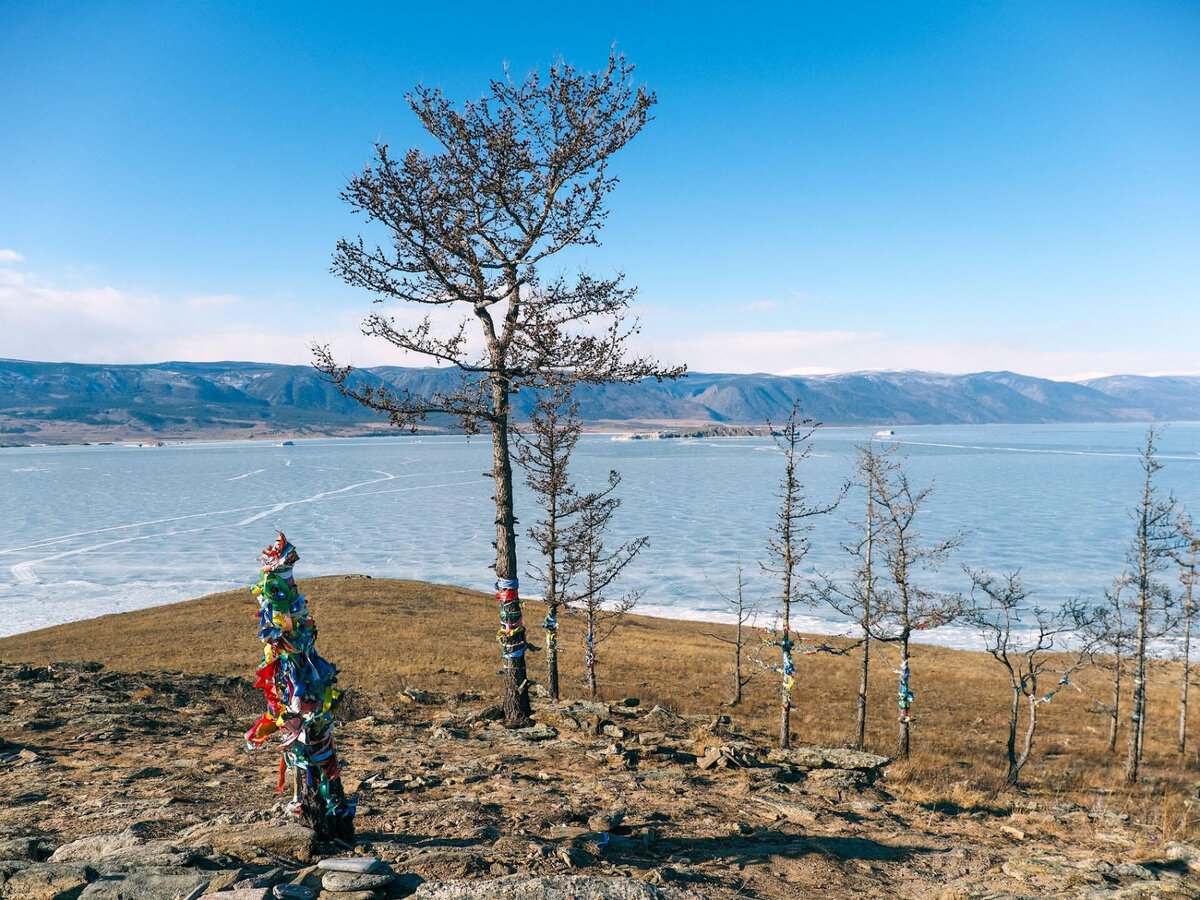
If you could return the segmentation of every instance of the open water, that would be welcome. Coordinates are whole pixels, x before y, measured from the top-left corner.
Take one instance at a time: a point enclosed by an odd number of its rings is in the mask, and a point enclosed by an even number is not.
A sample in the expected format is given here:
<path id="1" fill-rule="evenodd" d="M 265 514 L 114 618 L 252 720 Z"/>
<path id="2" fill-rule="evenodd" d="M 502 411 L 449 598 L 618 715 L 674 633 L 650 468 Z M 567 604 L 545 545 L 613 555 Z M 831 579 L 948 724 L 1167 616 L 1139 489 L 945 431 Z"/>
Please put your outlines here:
<path id="1" fill-rule="evenodd" d="M 282 528 L 300 551 L 299 577 L 349 572 L 427 580 L 490 590 L 493 528 L 488 438 L 398 437 L 296 441 L 292 447 L 254 441 L 181 444 L 158 448 L 112 447 L 0 448 L 0 636 L 107 613 L 168 603 L 254 582 L 257 552 Z M 1040 603 L 1051 607 L 1074 595 L 1095 599 L 1120 571 L 1133 528 L 1128 512 L 1138 498 L 1141 472 L 1137 457 L 1144 425 L 902 426 L 895 431 L 914 484 L 937 483 L 919 522 L 930 540 L 965 532 L 963 548 L 929 582 L 940 589 L 966 590 L 970 585 L 960 566 L 1006 571 L 1018 568 Z M 777 505 L 783 458 L 768 438 L 624 441 L 589 434 L 576 450 L 575 475 L 581 487 L 601 486 L 611 468 L 623 475 L 613 539 L 650 535 L 649 546 L 629 568 L 621 588 L 643 591 L 640 611 L 718 620 L 729 617 L 718 591 L 730 592 L 739 561 L 761 591 L 759 568 Z M 874 428 L 824 428 L 800 472 L 813 501 L 832 497 L 851 474 L 855 445 L 873 436 Z M 1200 423 L 1165 425 L 1160 442 L 1160 482 L 1200 519 Z M 864 500 L 853 488 L 839 509 L 817 523 L 808 569 L 835 573 L 849 565 L 841 545 L 853 538 Z M 831 612 L 815 609 L 802 622 L 815 630 L 843 629 Z M 972 633 L 949 627 L 928 639 L 973 646 Z M 528 494 L 517 495 L 522 528 L 537 518 Z M 526 581 L 522 594 L 537 596 L 536 586 Z"/>

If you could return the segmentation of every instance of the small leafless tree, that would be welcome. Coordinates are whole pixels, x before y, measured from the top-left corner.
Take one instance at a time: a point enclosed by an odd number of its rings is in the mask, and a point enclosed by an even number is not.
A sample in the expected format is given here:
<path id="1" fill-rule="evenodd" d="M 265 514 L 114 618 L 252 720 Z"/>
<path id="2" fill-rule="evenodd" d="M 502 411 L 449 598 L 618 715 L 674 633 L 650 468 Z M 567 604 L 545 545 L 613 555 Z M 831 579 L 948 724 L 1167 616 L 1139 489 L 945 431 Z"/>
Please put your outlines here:
<path id="1" fill-rule="evenodd" d="M 732 691 L 730 706 L 737 706 L 742 703 L 744 687 L 753 679 L 757 672 L 752 669 L 743 674 L 742 662 L 744 649 L 749 641 L 749 633 L 757 614 L 762 598 L 747 600 L 743 569 L 740 563 L 736 568 L 736 586 L 734 595 L 728 595 L 718 590 L 718 594 L 735 617 L 735 629 L 733 638 L 726 637 L 713 632 L 703 632 L 704 635 L 734 648 Z"/>
<path id="2" fill-rule="evenodd" d="M 1171 631 L 1174 594 L 1170 587 L 1159 579 L 1159 575 L 1177 555 L 1181 545 L 1177 522 L 1176 502 L 1173 496 L 1162 497 L 1153 478 L 1162 467 L 1156 457 L 1158 432 L 1152 427 L 1148 430 L 1145 444 L 1140 454 L 1140 461 L 1143 472 L 1142 491 L 1138 506 L 1130 513 L 1136 528 L 1128 559 L 1133 605 L 1133 642 L 1132 651 L 1133 681 L 1131 699 L 1131 727 L 1127 739 L 1125 778 L 1128 783 L 1137 783 L 1140 774 L 1147 709 L 1146 681 L 1147 661 L 1151 642 Z"/>
<path id="3" fill-rule="evenodd" d="M 1092 625 L 1091 629 L 1096 639 L 1096 646 L 1104 655 L 1097 655 L 1094 661 L 1099 666 L 1112 672 L 1110 698 L 1107 702 L 1097 701 L 1109 721 L 1109 731 L 1106 745 L 1109 753 L 1116 754 L 1123 686 L 1123 670 L 1132 648 L 1133 636 L 1127 624 L 1125 592 L 1129 584 L 1128 575 L 1123 572 L 1104 593 L 1103 606 L 1104 616 Z"/>
<path id="4" fill-rule="evenodd" d="M 934 572 L 962 542 L 962 534 L 957 534 L 933 543 L 926 543 L 917 526 L 917 518 L 933 492 L 933 484 L 915 491 L 902 465 L 877 467 L 874 479 L 874 508 L 880 519 L 873 550 L 879 562 L 880 576 L 873 590 L 874 611 L 869 622 L 869 633 L 874 641 L 895 646 L 899 649 L 898 686 L 898 724 L 897 757 L 906 760 L 911 750 L 910 731 L 914 693 L 912 689 L 910 641 L 915 633 L 948 624 L 961 614 L 964 604 L 960 594 L 934 590 L 924 585 L 922 577 Z"/>
<path id="5" fill-rule="evenodd" d="M 1180 706 L 1177 748 L 1181 755 L 1186 752 L 1190 671 L 1191 629 L 1196 612 L 1194 590 L 1200 565 L 1200 541 L 1187 513 L 1180 515 L 1177 527 L 1185 548 L 1179 557 L 1180 579 L 1183 588 L 1180 600 L 1180 614 L 1182 626 L 1182 667 L 1180 687 Z"/>
<path id="6" fill-rule="evenodd" d="M 612 518 L 622 502 L 614 493 L 621 481 L 620 474 L 611 470 L 607 487 L 601 491 L 585 495 L 580 502 L 578 520 L 573 527 L 576 533 L 568 544 L 572 549 L 570 565 L 582 581 L 574 601 L 582 611 L 586 631 L 583 638 L 586 679 L 590 695 L 593 699 L 598 696 L 597 667 L 599 645 L 611 637 L 640 599 L 640 592 L 632 591 L 609 603 L 607 593 L 624 570 L 649 542 L 645 535 L 626 542 L 610 550 L 606 545 Z"/>
<path id="7" fill-rule="evenodd" d="M 603 70 L 587 74 L 559 60 L 544 79 L 535 71 L 518 83 L 507 77 L 493 81 L 484 97 L 456 108 L 439 90 L 420 86 L 407 96 L 410 107 L 436 146 L 430 153 L 414 148 L 396 158 L 385 143 L 376 145 L 376 159 L 349 182 L 341 197 L 384 234 L 382 244 L 367 243 L 361 236 L 339 241 L 331 268 L 348 283 L 372 291 L 377 302 L 393 301 L 450 315 L 459 324 L 443 327 L 428 316 L 412 325 L 379 313 L 367 317 L 362 328 L 405 353 L 459 369 L 458 387 L 421 394 L 368 381 L 336 362 L 329 347 L 315 347 L 316 367 L 347 395 L 404 427 L 414 427 L 432 413 L 456 418 L 469 434 L 487 426 L 492 436 L 495 516 L 495 572 L 501 622 L 499 635 L 504 662 L 504 722 L 513 727 L 530 722 L 525 635 L 520 602 L 510 446 L 511 393 L 561 384 L 596 384 L 676 377 L 684 372 L 629 353 L 627 343 L 638 324 L 627 316 L 634 293 L 618 276 L 543 277 L 540 268 L 549 258 L 567 248 L 597 244 L 606 215 L 605 200 L 618 181 L 608 168 L 612 158 L 646 125 L 655 95 L 633 81 L 633 66 L 614 52 Z"/>
<path id="8" fill-rule="evenodd" d="M 578 403 L 570 399 L 570 386 L 560 385 L 539 394 L 528 423 L 519 429 L 516 445 L 516 457 L 524 473 L 525 480 L 541 510 L 541 517 L 527 532 L 539 555 L 527 564 L 526 572 L 541 588 L 548 611 L 544 620 L 546 663 L 546 689 L 552 698 L 559 699 L 558 618 L 560 610 L 572 603 L 570 588 L 576 574 L 572 565 L 579 555 L 579 529 L 575 525 L 582 504 L 587 498 L 580 495 L 569 474 L 571 455 L 581 436 L 582 424 L 578 417 Z"/>
<path id="9" fill-rule="evenodd" d="M 854 746 L 859 749 L 865 748 L 868 701 L 869 671 L 873 627 L 877 617 L 874 597 L 879 576 L 876 564 L 876 538 L 882 525 L 876 504 L 875 484 L 881 479 L 887 480 L 897 465 L 888 460 L 893 448 L 878 448 L 872 443 L 857 446 L 856 475 L 855 482 L 863 487 L 865 507 L 861 536 L 856 542 L 842 547 L 853 559 L 853 569 L 849 583 L 843 583 L 827 573 L 821 573 L 813 581 L 813 591 L 817 597 L 857 625 L 858 633 L 857 646 L 861 649 Z"/>
<path id="10" fill-rule="evenodd" d="M 792 610 L 796 603 L 812 604 L 812 600 L 799 576 L 799 570 L 811 547 L 811 534 L 817 517 L 831 513 L 847 491 L 844 485 L 832 502 L 817 505 L 809 501 L 798 473 L 798 467 L 812 452 L 811 439 L 819 425 L 813 419 L 802 417 L 798 400 L 791 407 L 788 418 L 777 433 L 769 421 L 776 444 L 784 454 L 785 472 L 779 494 L 780 503 L 768 545 L 768 561 L 762 565 L 764 572 L 779 578 L 779 623 L 764 642 L 767 646 L 778 648 L 781 659 L 779 666 L 769 666 L 781 676 L 781 707 L 779 729 L 779 747 L 787 749 L 790 745 L 790 716 L 795 678 L 795 650 L 800 637 L 792 632 Z M 803 651 L 832 650 L 836 649 L 821 644 Z"/>
<path id="11" fill-rule="evenodd" d="M 1095 625 L 1103 616 L 1103 610 L 1090 609 L 1078 600 L 1070 601 L 1054 612 L 1027 604 L 1029 594 L 1016 572 L 1000 576 L 967 569 L 972 582 L 972 596 L 966 619 L 981 632 L 987 652 L 1004 667 L 1010 682 L 1011 694 L 1007 741 L 1007 785 L 1015 786 L 1031 754 L 1037 729 L 1039 706 L 1051 701 L 1060 688 L 1071 684 L 1071 676 L 1090 662 L 1101 637 Z M 1026 706 L 1026 726 L 1018 748 L 1018 731 L 1021 705 Z M 1044 694 L 1042 685 L 1052 678 L 1056 679 L 1053 687 Z"/>

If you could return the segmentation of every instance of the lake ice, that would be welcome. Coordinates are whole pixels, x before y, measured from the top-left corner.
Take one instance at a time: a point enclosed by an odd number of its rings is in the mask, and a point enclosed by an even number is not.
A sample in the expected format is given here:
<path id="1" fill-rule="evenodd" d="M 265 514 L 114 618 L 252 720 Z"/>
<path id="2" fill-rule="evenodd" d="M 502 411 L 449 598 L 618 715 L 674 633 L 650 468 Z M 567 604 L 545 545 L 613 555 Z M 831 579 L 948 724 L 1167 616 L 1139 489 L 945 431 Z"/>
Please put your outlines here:
<path id="1" fill-rule="evenodd" d="M 280 527 L 300 550 L 299 577 L 349 572 L 410 578 L 490 589 L 493 534 L 488 438 L 407 437 L 296 441 L 292 447 L 257 441 L 171 445 L 159 448 L 107 447 L 11 448 L 0 450 L 0 636 L 111 612 L 162 604 L 252 583 L 259 551 Z M 937 482 L 920 527 L 932 539 L 964 530 L 965 545 L 933 579 L 938 588 L 967 590 L 961 563 L 1002 571 L 1018 568 L 1038 601 L 1051 606 L 1073 595 L 1095 599 L 1120 571 L 1132 528 L 1128 512 L 1138 497 L 1144 425 L 928 426 L 895 428 L 913 483 Z M 692 618 L 725 619 L 717 589 L 730 591 L 739 560 L 755 581 L 776 507 L 783 458 L 768 439 L 621 441 L 590 434 L 579 444 L 574 467 L 580 486 L 600 486 L 611 468 L 623 475 L 614 539 L 649 534 L 651 544 L 628 570 L 623 587 L 644 591 L 640 611 Z M 1200 424 L 1171 424 L 1161 434 L 1159 481 L 1200 519 Z M 800 471 L 812 499 L 830 498 L 850 475 L 855 446 L 875 433 L 872 428 L 824 428 Z M 808 563 L 825 572 L 848 565 L 840 546 L 856 534 L 848 520 L 861 517 L 862 493 L 852 489 L 840 509 L 819 522 Z M 815 608 L 801 619 L 805 628 L 833 632 L 842 628 L 828 611 Z M 523 489 L 516 498 L 523 529 L 538 512 Z M 959 628 L 927 638 L 975 646 L 975 637 Z M 525 579 L 523 594 L 537 595 L 536 586 Z"/>

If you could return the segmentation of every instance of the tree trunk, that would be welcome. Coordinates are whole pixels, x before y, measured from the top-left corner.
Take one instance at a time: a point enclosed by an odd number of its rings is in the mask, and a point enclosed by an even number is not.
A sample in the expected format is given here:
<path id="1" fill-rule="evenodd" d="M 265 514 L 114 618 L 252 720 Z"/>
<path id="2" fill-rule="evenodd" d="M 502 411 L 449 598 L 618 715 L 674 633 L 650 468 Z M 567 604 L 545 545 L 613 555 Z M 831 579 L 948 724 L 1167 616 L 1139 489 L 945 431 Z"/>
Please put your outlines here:
<path id="1" fill-rule="evenodd" d="M 1028 696 L 1028 721 L 1020 754 L 1014 759 L 1014 764 L 1010 770 L 1008 784 L 1017 786 L 1021 771 L 1031 755 L 1037 724 L 1037 715 L 1038 699 L 1035 692 Z"/>
<path id="2" fill-rule="evenodd" d="M 1019 771 L 1016 749 L 1020 699 L 1022 695 L 1018 686 L 1014 684 L 1010 707 L 1010 715 L 1007 740 L 1007 767 L 1006 784 L 1011 785 L 1016 785 Z"/>
<path id="3" fill-rule="evenodd" d="M 860 750 L 865 749 L 866 721 L 867 716 L 870 643 L 871 639 L 870 631 L 873 584 L 872 568 L 873 560 L 873 500 L 874 480 L 870 470 L 868 476 L 867 501 L 867 529 L 864 562 L 864 588 L 861 625 L 863 632 L 863 641 L 859 689 L 857 698 L 855 747 Z"/>
<path id="4" fill-rule="evenodd" d="M 897 758 L 904 760 L 909 759 L 910 749 L 910 731 L 912 696 L 910 684 L 910 669 L 909 640 L 906 633 L 901 640 L 901 655 L 898 697 L 899 710 L 898 727 Z"/>
<path id="5" fill-rule="evenodd" d="M 739 584 L 738 619 L 736 628 L 735 649 L 734 679 L 735 687 L 731 706 L 739 706 L 743 699 L 743 684 L 741 670 L 741 657 L 743 642 L 743 611 Z"/>
<path id="6" fill-rule="evenodd" d="M 1110 726 L 1108 740 L 1108 752 L 1116 754 L 1116 749 L 1118 733 L 1122 682 L 1121 681 L 1121 672 L 1123 660 L 1119 651 L 1115 652 L 1112 700 L 1110 715 Z"/>
<path id="7" fill-rule="evenodd" d="M 586 620 L 587 633 L 585 639 L 585 663 L 589 693 L 592 700 L 597 699 L 598 691 L 596 672 L 596 664 L 594 634 L 595 621 L 594 596 L 589 596 L 587 609 Z M 592 589 L 593 580 L 589 571 L 589 591 Z"/>
<path id="8" fill-rule="evenodd" d="M 1146 711 L 1145 680 L 1145 631 L 1143 626 L 1139 624 L 1137 644 L 1134 655 L 1133 684 L 1131 695 L 1131 725 L 1127 740 L 1127 755 L 1125 769 L 1125 778 L 1128 783 L 1135 783 L 1139 780 L 1142 749 L 1143 725 Z"/>
<path id="9" fill-rule="evenodd" d="M 790 746 L 790 727 L 791 695 L 794 682 L 794 660 L 792 654 L 792 644 L 790 634 L 790 602 L 786 599 L 783 604 L 783 636 L 781 648 L 782 662 L 781 710 L 780 714 L 779 747 L 787 750 Z M 787 588 L 790 590 L 790 580 Z"/>
<path id="10" fill-rule="evenodd" d="M 856 735 L 854 744 L 855 748 L 861 750 L 865 749 L 868 679 L 869 671 L 870 635 L 864 632 L 860 670 L 860 678 L 857 701 L 856 718 Z"/>
<path id="11" fill-rule="evenodd" d="M 555 700 L 560 699 L 557 634 L 557 621 L 558 603 L 552 603 L 549 608 L 545 625 L 546 643 L 546 687 L 550 697 Z"/>
<path id="12" fill-rule="evenodd" d="M 1191 622 L 1193 611 L 1193 583 L 1195 576 L 1195 568 L 1194 563 L 1188 577 L 1184 602 L 1184 626 L 1182 672 L 1180 691 L 1180 708 L 1177 750 L 1182 756 L 1186 751 L 1187 720 L 1188 710 L 1188 695 L 1190 671 L 1190 640 Z"/>
<path id="13" fill-rule="evenodd" d="M 1133 659 L 1133 687 L 1131 697 L 1131 726 L 1127 741 L 1127 756 L 1125 768 L 1125 780 L 1129 783 L 1136 783 L 1139 779 L 1142 753 L 1143 727 L 1146 711 L 1146 694 L 1145 690 L 1147 639 L 1151 600 L 1150 591 L 1149 555 L 1144 536 L 1147 530 L 1145 521 L 1147 505 L 1144 501 L 1141 545 L 1139 555 L 1138 600 L 1138 620 Z"/>
<path id="14" fill-rule="evenodd" d="M 493 472 L 496 510 L 496 558 L 497 598 L 501 605 L 501 642 L 504 660 L 503 708 L 505 726 L 512 728 L 529 726 L 531 713 L 525 656 L 526 644 L 517 577 L 516 536 L 508 429 L 508 389 L 506 383 L 497 377 L 492 384 L 492 397 L 495 416 L 492 422 L 492 438 L 494 458 Z"/>

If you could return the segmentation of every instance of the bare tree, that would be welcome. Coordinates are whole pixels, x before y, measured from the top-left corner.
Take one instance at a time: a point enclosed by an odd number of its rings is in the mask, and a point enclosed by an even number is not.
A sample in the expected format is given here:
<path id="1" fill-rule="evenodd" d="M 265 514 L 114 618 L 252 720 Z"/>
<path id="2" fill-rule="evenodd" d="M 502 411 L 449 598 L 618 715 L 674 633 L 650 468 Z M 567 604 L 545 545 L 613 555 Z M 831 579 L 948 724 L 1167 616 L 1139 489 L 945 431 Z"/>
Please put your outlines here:
<path id="1" fill-rule="evenodd" d="M 1094 626 L 1103 616 L 1102 610 L 1089 609 L 1078 600 L 1070 601 L 1054 612 L 1027 604 L 1029 594 L 1016 572 L 1000 576 L 967 569 L 972 582 L 972 601 L 966 615 L 970 623 L 980 630 L 987 652 L 1004 667 L 1010 681 L 1011 693 L 1007 741 L 1007 784 L 1015 786 L 1031 754 L 1037 729 L 1039 706 L 1051 701 L 1059 689 L 1071 684 L 1070 677 L 1089 662 L 1103 636 Z M 1018 749 L 1018 731 L 1021 705 L 1026 706 L 1026 726 Z M 1058 679 L 1049 691 L 1043 694 L 1042 685 L 1048 676 Z"/>
<path id="2" fill-rule="evenodd" d="M 874 549 L 881 571 L 872 594 L 874 610 L 870 618 L 868 631 L 875 642 L 897 645 L 900 654 L 898 676 L 898 726 L 897 757 L 907 760 L 910 752 L 910 732 L 914 694 L 912 689 L 910 643 L 914 633 L 948 624 L 959 616 L 963 608 L 962 595 L 930 589 L 921 582 L 922 576 L 933 573 L 962 542 L 961 533 L 927 545 L 917 527 L 916 520 L 933 491 L 933 484 L 914 490 L 903 467 L 898 465 L 877 467 L 874 479 L 874 509 L 879 518 L 879 526 L 874 538 Z"/>
<path id="3" fill-rule="evenodd" d="M 579 538 L 579 529 L 572 528 L 585 498 L 581 497 L 569 475 L 571 455 L 582 434 L 582 424 L 578 417 L 578 403 L 570 399 L 570 385 L 560 385 L 539 394 L 528 423 L 517 431 L 516 457 L 524 472 L 525 480 L 541 509 L 541 517 L 527 532 L 538 552 L 537 561 L 527 562 L 526 573 L 541 587 L 547 610 L 544 622 L 546 661 L 546 689 L 553 699 L 560 697 L 557 639 L 559 611 L 571 603 L 570 586 L 576 573 L 572 567 L 579 550 L 570 543 Z"/>
<path id="4" fill-rule="evenodd" d="M 790 745 L 790 724 L 791 700 L 795 682 L 795 650 L 800 639 L 791 629 L 792 608 L 795 603 L 811 604 L 811 597 L 805 590 L 798 572 L 810 549 L 815 517 L 833 512 L 846 492 L 845 485 L 831 502 L 823 505 L 810 503 L 798 474 L 798 465 L 812 453 L 811 438 L 820 424 L 801 415 L 799 401 L 795 401 L 785 422 L 777 433 L 768 421 L 777 446 L 782 450 L 785 461 L 785 472 L 779 495 L 780 502 L 768 547 L 768 562 L 762 565 L 764 571 L 780 579 L 780 616 L 778 624 L 763 643 L 779 649 L 781 658 L 779 666 L 769 666 L 781 676 L 781 707 L 779 727 L 779 747 L 787 749 Z M 810 649 L 835 651 L 835 648 L 819 645 Z"/>
<path id="5" fill-rule="evenodd" d="M 1099 666 L 1112 672 L 1110 698 L 1108 702 L 1098 701 L 1109 722 L 1107 748 L 1109 753 L 1116 754 L 1123 686 L 1123 670 L 1131 650 L 1133 637 L 1126 620 L 1126 603 L 1124 593 L 1129 584 L 1128 575 L 1123 572 L 1104 593 L 1103 616 L 1092 625 L 1091 629 L 1096 639 L 1096 647 L 1104 651 L 1104 655 L 1096 657 L 1094 661 Z"/>
<path id="6" fill-rule="evenodd" d="M 499 635 L 505 666 L 503 709 L 509 727 L 530 722 L 525 636 L 519 592 L 510 446 L 511 394 L 517 390 L 563 384 L 620 382 L 677 377 L 684 371 L 628 354 L 627 341 L 638 329 L 627 313 L 635 291 L 623 286 L 621 275 L 543 278 L 538 267 L 553 255 L 571 246 L 595 245 L 606 216 L 605 200 L 618 181 L 608 170 L 611 160 L 647 123 L 655 95 L 633 82 L 633 65 L 614 51 L 603 71 L 583 73 L 559 60 L 544 81 L 536 71 L 518 83 L 507 77 L 493 81 L 484 97 L 456 108 L 439 90 L 419 86 L 406 98 L 437 148 L 429 153 L 413 148 L 396 160 L 386 144 L 377 144 L 375 160 L 350 181 L 341 197 L 384 233 L 384 244 L 368 244 L 361 236 L 339 241 L 331 268 L 348 283 L 372 291 L 377 302 L 394 301 L 458 315 L 458 326 L 441 330 L 429 316 L 410 326 L 378 312 L 365 319 L 363 333 L 381 338 L 402 351 L 459 369 L 459 386 L 422 395 L 363 380 L 335 361 L 329 347 L 315 347 L 316 366 L 349 397 L 388 416 L 397 426 L 414 427 L 432 413 L 456 418 L 469 434 L 488 426 L 492 439 L 496 539 L 494 568 L 501 623 Z M 475 350 L 469 334 L 483 345 Z"/>
<path id="7" fill-rule="evenodd" d="M 743 567 L 739 564 L 736 568 L 736 584 L 735 593 L 731 596 L 717 590 L 718 594 L 733 614 L 735 619 L 734 638 L 728 638 L 713 632 L 702 632 L 702 634 L 734 648 L 733 671 L 733 688 L 730 706 L 737 706 L 742 703 L 744 687 L 755 677 L 756 671 L 751 669 L 748 674 L 743 674 L 742 662 L 744 649 L 749 641 L 749 631 L 756 617 L 762 598 L 746 600 Z"/>
<path id="8" fill-rule="evenodd" d="M 821 573 L 812 581 L 814 594 L 838 612 L 857 624 L 859 635 L 856 645 L 861 648 L 854 745 L 858 749 L 865 748 L 868 701 L 869 669 L 873 626 L 877 617 L 874 596 L 879 575 L 875 563 L 875 541 L 882 525 L 876 505 L 876 482 L 889 477 L 897 465 L 887 459 L 893 448 L 878 449 L 871 442 L 857 447 L 856 480 L 864 489 L 865 510 L 860 540 L 842 547 L 854 560 L 850 583 L 843 584 L 829 574 Z"/>
<path id="9" fill-rule="evenodd" d="M 1190 670 L 1191 629 L 1195 615 L 1194 588 L 1200 563 L 1200 540 L 1197 536 L 1189 515 L 1185 513 L 1178 518 L 1177 528 L 1185 547 L 1179 557 L 1180 577 L 1183 588 L 1181 599 L 1182 645 L 1182 669 L 1180 687 L 1180 706 L 1177 748 L 1181 755 L 1186 752 Z"/>
<path id="10" fill-rule="evenodd" d="M 1128 783 L 1138 782 L 1143 751 L 1144 732 L 1147 709 L 1146 686 L 1146 665 L 1150 642 L 1166 634 L 1172 627 L 1173 591 L 1157 577 L 1175 556 L 1180 548 L 1180 538 L 1177 526 L 1176 502 L 1173 496 L 1161 497 L 1153 478 L 1162 467 L 1156 458 L 1157 431 L 1151 427 L 1140 455 L 1143 477 L 1141 497 L 1138 506 L 1130 513 L 1135 525 L 1135 536 L 1129 552 L 1128 565 L 1134 605 L 1132 660 L 1133 678 L 1131 701 L 1131 727 L 1127 739 L 1125 778 Z"/>
<path id="11" fill-rule="evenodd" d="M 613 634 L 640 598 L 640 592 L 630 591 L 614 601 L 608 602 L 607 592 L 625 569 L 648 543 L 648 537 L 644 536 L 625 542 L 610 550 L 606 546 L 611 519 L 622 503 L 614 493 L 621 481 L 620 474 L 611 470 L 607 487 L 601 491 L 586 495 L 580 500 L 578 520 L 572 527 L 575 533 L 567 543 L 572 549 L 571 567 L 578 573 L 582 583 L 574 601 L 583 612 L 585 629 L 584 641 L 586 680 L 592 699 L 598 696 L 597 667 L 598 661 L 597 648 Z"/>

